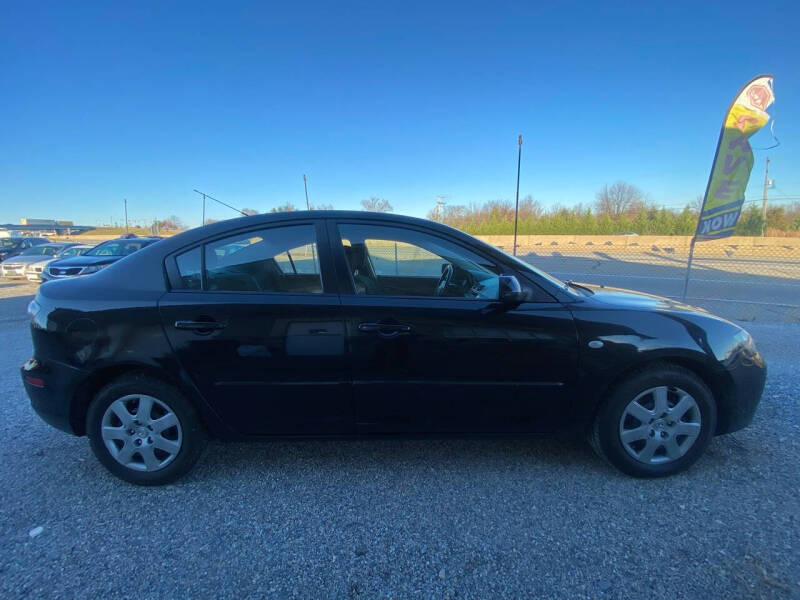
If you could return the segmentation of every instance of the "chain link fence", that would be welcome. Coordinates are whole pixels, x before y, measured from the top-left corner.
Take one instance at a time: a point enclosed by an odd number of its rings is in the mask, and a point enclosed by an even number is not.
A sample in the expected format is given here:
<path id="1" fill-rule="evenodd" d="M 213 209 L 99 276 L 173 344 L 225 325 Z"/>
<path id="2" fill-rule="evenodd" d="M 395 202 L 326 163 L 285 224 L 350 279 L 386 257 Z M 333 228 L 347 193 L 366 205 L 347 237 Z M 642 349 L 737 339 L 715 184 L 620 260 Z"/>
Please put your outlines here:
<path id="1" fill-rule="evenodd" d="M 696 243 L 685 302 L 702 307 L 727 318 L 746 321 L 756 320 L 800 322 L 800 238 L 730 237 L 726 239 Z M 560 278 L 632 289 L 678 299 L 682 299 L 687 267 L 691 236 L 649 236 L 627 235 L 599 236 L 527 236 L 517 236 L 517 256 Z M 483 240 L 508 252 L 512 252 L 513 236 L 480 236 Z"/>

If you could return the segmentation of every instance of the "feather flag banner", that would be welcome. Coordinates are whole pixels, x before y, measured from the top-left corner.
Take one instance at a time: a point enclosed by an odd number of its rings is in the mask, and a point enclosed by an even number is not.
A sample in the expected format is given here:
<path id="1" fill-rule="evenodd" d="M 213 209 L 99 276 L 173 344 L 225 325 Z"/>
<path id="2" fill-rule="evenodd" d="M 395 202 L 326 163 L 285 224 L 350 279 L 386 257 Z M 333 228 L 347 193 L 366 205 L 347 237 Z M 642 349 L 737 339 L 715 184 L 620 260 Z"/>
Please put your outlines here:
<path id="1" fill-rule="evenodd" d="M 754 159 L 749 140 L 753 135 L 766 125 L 770 118 L 767 109 L 774 103 L 773 78 L 769 75 L 762 75 L 753 79 L 742 88 L 726 114 L 720 135 L 695 234 L 697 241 L 727 237 L 733 233 L 741 213 L 745 192 L 753 165 Z"/>

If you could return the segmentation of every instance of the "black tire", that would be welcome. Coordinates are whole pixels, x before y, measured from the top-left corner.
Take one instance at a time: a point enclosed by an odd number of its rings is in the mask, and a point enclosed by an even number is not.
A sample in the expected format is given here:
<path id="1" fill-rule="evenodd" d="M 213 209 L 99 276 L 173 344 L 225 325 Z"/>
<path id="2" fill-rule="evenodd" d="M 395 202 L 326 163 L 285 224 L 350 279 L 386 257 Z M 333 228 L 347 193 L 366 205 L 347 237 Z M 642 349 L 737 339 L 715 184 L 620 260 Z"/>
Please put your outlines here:
<path id="1" fill-rule="evenodd" d="M 205 446 L 207 436 L 194 407 L 176 388 L 158 379 L 142 374 L 132 374 L 123 376 L 109 383 L 97 393 L 90 405 L 87 414 L 86 430 L 92 450 L 100 462 L 112 473 L 121 479 L 134 484 L 148 486 L 161 485 L 173 482 L 188 472 L 198 460 Z M 130 395 L 146 395 L 156 398 L 170 409 L 178 419 L 182 436 L 180 448 L 170 462 L 163 467 L 152 471 L 137 471 L 122 464 L 113 457 L 102 436 L 101 429 L 104 415 L 111 404 L 119 399 Z"/>
<path id="2" fill-rule="evenodd" d="M 588 437 L 591 445 L 598 455 L 623 472 L 634 477 L 651 478 L 668 476 L 688 469 L 704 452 L 714 434 L 717 421 L 717 410 L 713 395 L 704 382 L 690 370 L 668 363 L 658 363 L 634 372 L 614 387 L 600 406 Z M 672 461 L 660 464 L 651 464 L 639 461 L 626 451 L 620 436 L 620 422 L 629 403 L 644 391 L 661 386 L 682 389 L 692 396 L 699 408 L 701 419 L 699 435 L 683 456 Z"/>

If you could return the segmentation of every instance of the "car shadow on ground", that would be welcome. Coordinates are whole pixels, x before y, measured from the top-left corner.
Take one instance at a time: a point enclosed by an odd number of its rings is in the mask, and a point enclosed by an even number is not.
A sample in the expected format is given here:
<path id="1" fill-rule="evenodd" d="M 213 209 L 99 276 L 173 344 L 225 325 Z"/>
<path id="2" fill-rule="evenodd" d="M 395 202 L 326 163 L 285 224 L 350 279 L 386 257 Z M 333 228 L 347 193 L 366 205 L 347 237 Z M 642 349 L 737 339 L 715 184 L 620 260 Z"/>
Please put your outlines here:
<path id="1" fill-rule="evenodd" d="M 415 439 L 384 438 L 329 440 L 286 440 L 243 442 L 211 442 L 190 478 L 194 480 L 223 482 L 236 478 L 263 477 L 272 474 L 286 475 L 294 472 L 299 476 L 311 472 L 340 477 L 344 474 L 359 478 L 366 470 L 408 475 L 420 469 L 427 469 L 439 473 L 464 473 L 493 475 L 506 472 L 534 476 L 548 474 L 630 479 L 598 457 L 585 441 L 544 437 L 529 438 L 445 438 Z M 689 472 L 696 474 L 711 470 L 731 468 L 742 460 L 741 453 L 747 451 L 740 442 L 728 436 L 714 438 L 706 454 Z"/>

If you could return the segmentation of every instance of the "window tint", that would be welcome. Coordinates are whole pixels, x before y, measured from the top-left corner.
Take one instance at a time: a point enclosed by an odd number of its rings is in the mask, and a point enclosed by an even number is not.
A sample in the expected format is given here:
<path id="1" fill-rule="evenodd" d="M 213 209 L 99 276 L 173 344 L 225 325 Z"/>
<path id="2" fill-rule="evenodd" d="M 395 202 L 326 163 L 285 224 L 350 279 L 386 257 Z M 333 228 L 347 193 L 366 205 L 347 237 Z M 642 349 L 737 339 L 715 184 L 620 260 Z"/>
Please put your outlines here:
<path id="1" fill-rule="evenodd" d="M 291 293 L 322 293 L 322 289 L 315 229 L 312 224 L 271 228 L 230 237 L 204 246 L 207 290 L 216 291 L 280 292 Z"/>
<path id="2" fill-rule="evenodd" d="M 176 257 L 176 261 L 179 273 L 185 289 L 191 289 L 200 290 L 202 286 L 201 268 L 201 248 L 199 247 L 183 253 Z"/>
<path id="3" fill-rule="evenodd" d="M 385 226 L 359 225 L 339 225 L 346 256 L 357 294 L 377 295 L 433 296 L 493 300 L 499 297 L 498 270 L 493 263 L 468 250 L 437 236 L 412 230 Z"/>

